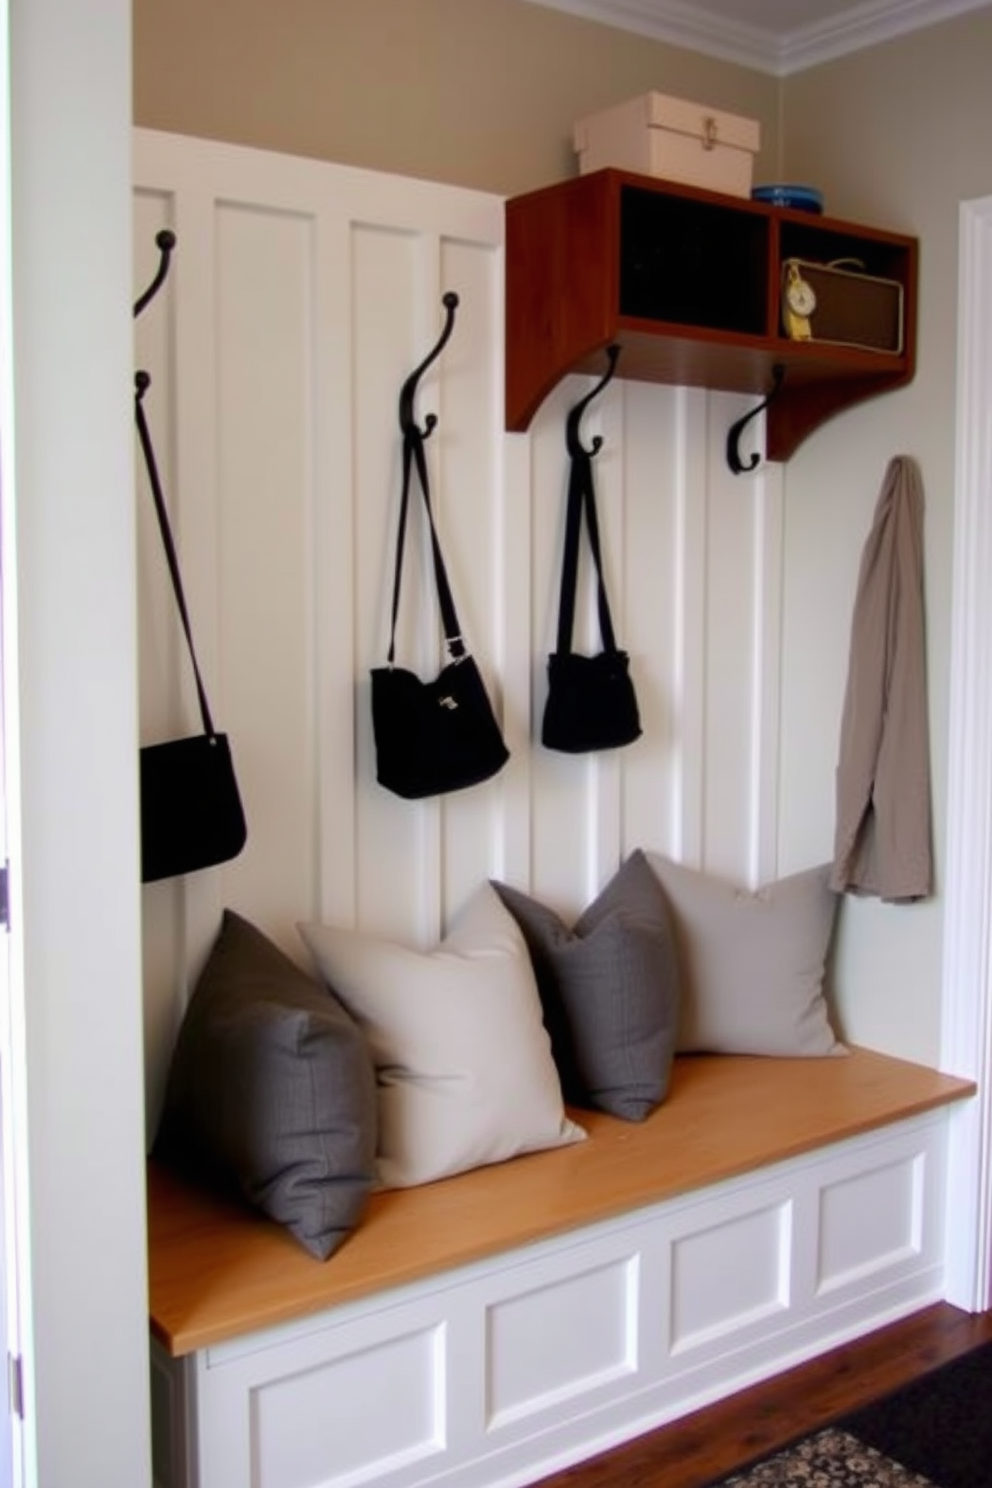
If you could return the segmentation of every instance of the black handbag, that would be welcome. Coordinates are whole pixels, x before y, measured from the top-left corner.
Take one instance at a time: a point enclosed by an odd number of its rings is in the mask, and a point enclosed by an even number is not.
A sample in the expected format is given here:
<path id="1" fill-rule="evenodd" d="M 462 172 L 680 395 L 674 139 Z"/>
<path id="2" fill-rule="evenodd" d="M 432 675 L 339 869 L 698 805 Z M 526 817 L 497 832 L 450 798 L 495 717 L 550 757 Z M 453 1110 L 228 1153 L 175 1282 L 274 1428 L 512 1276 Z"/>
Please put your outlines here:
<path id="1" fill-rule="evenodd" d="M 476 662 L 464 647 L 431 506 L 423 433 L 412 417 L 412 401 L 417 379 L 442 348 L 451 330 L 457 297 L 449 293 L 443 298 L 449 314 L 444 332 L 435 350 L 406 381 L 399 403 L 402 435 L 402 487 L 394 573 L 390 637 L 386 666 L 371 669 L 371 706 L 378 783 L 403 798 L 418 799 L 470 787 L 495 775 L 510 758 Z M 449 660 L 434 679 L 425 682 L 411 671 L 395 665 L 395 642 L 410 491 L 415 470 L 428 523 L 440 615 Z M 432 414 L 427 421 L 428 435 L 437 421 Z"/>
<path id="2" fill-rule="evenodd" d="M 590 752 L 626 745 L 637 739 L 642 732 L 627 652 L 617 648 L 603 572 L 591 457 L 599 450 L 601 441 L 597 438 L 590 453 L 578 439 L 578 417 L 590 398 L 586 398 L 571 412 L 567 438 L 570 463 L 556 649 L 548 658 L 548 691 L 542 722 L 541 742 L 547 748 L 570 753 Z M 597 582 L 597 608 L 603 651 L 591 656 L 572 651 L 581 526 L 584 513 Z"/>
<path id="3" fill-rule="evenodd" d="M 247 843 L 247 828 L 228 738 L 215 730 L 195 651 L 177 557 L 142 401 L 151 380 L 146 372 L 136 374 L 135 417 L 173 587 L 192 663 L 203 733 L 140 748 L 141 882 L 148 883 L 216 865 L 236 857 Z"/>

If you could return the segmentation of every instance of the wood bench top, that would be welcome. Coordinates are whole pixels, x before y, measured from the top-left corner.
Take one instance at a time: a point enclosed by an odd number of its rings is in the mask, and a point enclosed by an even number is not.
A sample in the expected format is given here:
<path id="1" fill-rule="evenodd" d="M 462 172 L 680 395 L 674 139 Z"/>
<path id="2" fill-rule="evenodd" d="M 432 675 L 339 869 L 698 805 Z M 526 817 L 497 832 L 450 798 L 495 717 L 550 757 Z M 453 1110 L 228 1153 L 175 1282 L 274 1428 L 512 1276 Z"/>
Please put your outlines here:
<path id="1" fill-rule="evenodd" d="M 280 1227 L 255 1212 L 188 1186 L 151 1160 L 148 1168 L 150 1321 L 153 1334 L 174 1357 L 514 1248 L 672 1198 L 962 1099 L 975 1091 L 974 1083 L 863 1049 L 854 1049 L 847 1058 L 793 1059 L 695 1055 L 676 1058 L 668 1099 L 644 1122 L 634 1125 L 594 1111 L 572 1112 L 590 1138 L 583 1143 L 513 1159 L 417 1188 L 373 1194 L 361 1225 L 325 1263 L 314 1260 Z"/>

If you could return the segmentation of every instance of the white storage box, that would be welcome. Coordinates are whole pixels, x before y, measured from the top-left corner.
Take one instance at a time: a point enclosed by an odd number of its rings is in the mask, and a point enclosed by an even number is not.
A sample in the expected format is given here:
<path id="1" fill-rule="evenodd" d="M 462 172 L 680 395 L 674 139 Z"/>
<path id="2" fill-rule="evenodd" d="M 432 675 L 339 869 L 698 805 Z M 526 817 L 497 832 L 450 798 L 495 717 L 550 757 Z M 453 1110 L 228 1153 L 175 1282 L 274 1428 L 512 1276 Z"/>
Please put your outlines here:
<path id="1" fill-rule="evenodd" d="M 760 126 L 756 121 L 656 92 L 651 92 L 581 120 L 574 125 L 574 143 L 582 174 L 610 166 L 738 196 L 749 197 L 752 183 L 753 158 L 760 145 Z"/>

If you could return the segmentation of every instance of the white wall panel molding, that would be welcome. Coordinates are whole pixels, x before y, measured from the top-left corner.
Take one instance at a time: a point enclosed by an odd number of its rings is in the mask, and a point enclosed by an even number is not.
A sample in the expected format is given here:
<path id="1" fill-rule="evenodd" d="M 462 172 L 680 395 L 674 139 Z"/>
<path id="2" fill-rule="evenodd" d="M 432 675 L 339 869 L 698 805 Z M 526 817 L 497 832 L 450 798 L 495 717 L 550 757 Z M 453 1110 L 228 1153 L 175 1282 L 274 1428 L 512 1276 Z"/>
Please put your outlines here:
<path id="1" fill-rule="evenodd" d="M 637 845 L 747 878 L 770 862 L 776 834 L 781 555 L 781 477 L 772 469 L 743 482 L 728 473 L 722 451 L 735 400 L 698 390 L 614 381 L 586 412 L 582 437 L 604 436 L 595 469 L 607 581 L 619 641 L 630 653 L 645 733 L 632 747 L 582 758 L 544 750 L 539 742 L 548 655 L 555 645 L 567 469 L 565 415 L 594 380 L 568 376 L 545 401 L 526 436 L 503 432 L 503 200 L 489 194 L 141 130 L 135 138 L 136 279 L 144 279 L 156 224 L 172 225 L 179 240 L 167 288 L 137 335 L 149 357 L 195 632 L 218 725 L 229 731 L 250 820 L 247 850 L 229 865 L 145 891 L 150 1121 L 183 1000 L 228 904 L 300 956 L 295 920 L 314 914 L 425 944 L 434 942 L 480 879 L 499 875 L 575 915 Z M 376 785 L 368 671 L 385 661 L 400 483 L 399 388 L 439 336 L 444 291 L 460 295 L 452 337 L 419 386 L 415 414 L 440 419 L 426 446 L 436 511 L 460 620 L 504 722 L 511 761 L 492 782 L 436 800 L 404 802 Z M 163 737 L 194 720 L 173 611 L 150 530 L 142 531 L 142 726 Z M 427 676 L 441 664 L 440 630 L 420 508 L 413 504 L 403 582 L 396 660 Z M 600 649 L 590 571 L 583 562 L 575 647 Z"/>
<path id="2" fill-rule="evenodd" d="M 941 1067 L 977 1080 L 977 1099 L 955 1115 L 955 1134 L 951 1149 L 950 1207 L 957 1218 L 950 1237 L 950 1298 L 960 1306 L 980 1311 L 992 1307 L 992 510 L 989 499 L 992 488 L 992 198 L 963 203 L 960 213 L 958 407 L 949 761 L 949 783 Z"/>
<path id="3" fill-rule="evenodd" d="M 530 1483 L 937 1300 L 943 1279 L 943 1200 L 949 1112 L 937 1111 L 727 1181 L 237 1339 L 170 1361 L 156 1353 L 158 1442 L 173 1441 L 173 1467 L 160 1488 L 240 1488 L 249 1481 L 270 1488 L 354 1488 L 369 1481 L 402 1488 L 464 1484 L 471 1488 Z M 192 1471 L 182 1472 L 184 1433 Z M 379 1405 L 391 1401 L 385 1428 Z"/>
<path id="4" fill-rule="evenodd" d="M 784 478 L 782 465 L 763 461 L 760 472 L 749 479 L 753 482 L 754 520 L 754 642 L 753 713 L 750 751 L 752 778 L 748 794 L 750 806 L 748 879 L 754 888 L 778 876 L 778 814 L 783 585 L 783 538 Z"/>
<path id="5" fill-rule="evenodd" d="M 356 538 L 354 502 L 349 498 L 355 487 L 354 328 L 352 317 L 352 233 L 349 221 L 327 211 L 320 218 L 316 249 L 314 354 L 317 385 L 313 402 L 314 548 L 311 565 L 316 633 L 310 640 L 309 656 L 315 712 L 315 776 L 317 832 L 315 878 L 325 912 L 346 923 L 355 923 L 358 913 L 355 865 L 358 835 L 355 791 L 339 789 L 341 780 L 354 780 L 357 766 L 353 710 L 342 706 L 333 689 L 319 685 L 322 675 L 356 670 L 354 563 L 339 564 L 335 582 L 321 582 L 328 555 L 335 552 L 354 554 Z M 330 769 L 322 772 L 319 761 L 330 760 Z"/>
<path id="6" fill-rule="evenodd" d="M 675 763 L 672 778 L 672 816 L 669 851 L 676 859 L 701 867 L 704 857 L 704 771 L 706 724 L 705 702 L 706 664 L 706 554 L 709 528 L 708 487 L 708 412 L 706 396 L 695 389 L 679 389 L 675 392 L 677 437 L 674 468 L 676 514 L 674 587 L 675 609 L 674 663 Z"/>
<path id="7" fill-rule="evenodd" d="M 501 456 L 503 501 L 500 508 L 500 558 L 503 575 L 497 628 L 503 644 L 498 659 L 501 675 L 502 723 L 511 758 L 499 779 L 496 823 L 492 852 L 493 876 L 529 889 L 532 885 L 532 761 L 531 738 L 540 725 L 534 706 L 534 659 L 531 647 L 533 620 L 531 596 L 533 487 L 530 439 L 522 435 L 508 435 L 502 443 Z"/>
<path id="8" fill-rule="evenodd" d="M 384 658 L 399 473 L 397 403 L 400 381 L 436 338 L 443 288 L 460 288 L 463 300 L 452 355 L 424 391 L 446 416 L 430 450 L 463 611 L 481 610 L 476 650 L 485 658 L 498 612 L 492 575 L 482 595 L 470 587 L 451 490 L 484 471 L 483 506 L 499 521 L 501 467 L 491 457 L 500 423 L 501 263 L 502 205 L 490 196 L 140 131 L 135 135 L 137 281 L 144 285 L 158 225 L 173 226 L 179 241 L 166 289 L 138 325 L 139 357 L 153 370 L 156 434 L 175 520 L 197 644 L 218 724 L 230 732 L 249 817 L 249 848 L 225 868 L 145 890 L 151 1126 L 178 1014 L 226 903 L 235 905 L 298 954 L 293 921 L 308 912 L 383 926 L 431 939 L 468 876 L 477 875 L 490 831 L 451 833 L 444 805 L 410 806 L 380 792 L 371 779 L 367 668 Z M 146 736 L 166 737 L 196 723 L 154 529 L 146 523 L 139 563 L 143 594 L 142 718 Z M 465 439 L 463 384 L 475 381 L 469 397 L 490 410 L 479 431 Z M 412 560 L 405 579 L 408 598 L 422 590 L 423 566 Z M 445 869 L 467 856 L 458 882 L 445 884 Z M 483 541 L 479 557 L 490 562 L 498 544 Z"/>

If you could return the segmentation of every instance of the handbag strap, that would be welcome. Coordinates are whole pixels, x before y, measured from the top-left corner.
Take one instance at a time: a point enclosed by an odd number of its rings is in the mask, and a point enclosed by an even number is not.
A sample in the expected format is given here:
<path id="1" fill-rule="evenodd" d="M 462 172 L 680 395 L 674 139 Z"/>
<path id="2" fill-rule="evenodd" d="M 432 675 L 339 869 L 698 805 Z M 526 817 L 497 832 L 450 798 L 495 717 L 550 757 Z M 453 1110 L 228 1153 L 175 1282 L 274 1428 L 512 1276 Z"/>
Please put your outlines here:
<path id="1" fill-rule="evenodd" d="M 581 522 L 584 511 L 597 580 L 597 607 L 603 649 L 611 654 L 618 650 L 604 581 L 591 455 L 583 447 L 576 447 L 571 454 L 558 622 L 557 651 L 563 653 L 571 652 L 576 596 Z"/>
<path id="2" fill-rule="evenodd" d="M 402 489 L 396 550 L 389 649 L 387 656 L 389 667 L 395 663 L 395 638 L 399 608 L 402 569 L 412 473 L 415 468 L 422 493 L 430 531 L 434 573 L 445 640 L 450 657 L 456 661 L 463 659 L 467 653 L 461 634 L 431 506 L 427 465 L 424 450 L 424 435 L 413 422 L 403 432 L 402 469 Z"/>
<path id="3" fill-rule="evenodd" d="M 158 472 L 152 441 L 143 406 L 143 398 L 151 382 L 148 372 L 140 371 L 135 376 L 135 417 L 156 511 L 159 529 L 166 555 L 173 588 L 185 635 L 193 668 L 201 717 L 205 734 L 212 737 L 215 731 L 195 651 L 176 550 Z"/>

